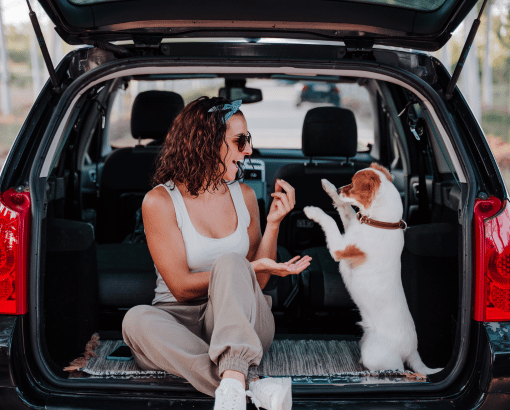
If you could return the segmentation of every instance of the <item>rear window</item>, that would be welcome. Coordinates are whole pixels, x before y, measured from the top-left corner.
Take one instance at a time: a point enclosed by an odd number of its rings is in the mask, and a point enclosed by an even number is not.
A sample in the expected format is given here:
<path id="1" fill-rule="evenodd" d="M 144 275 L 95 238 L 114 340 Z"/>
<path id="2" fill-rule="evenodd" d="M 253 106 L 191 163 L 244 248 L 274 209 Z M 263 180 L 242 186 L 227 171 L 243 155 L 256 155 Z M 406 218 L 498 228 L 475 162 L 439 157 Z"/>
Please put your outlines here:
<path id="1" fill-rule="evenodd" d="M 431 0 L 427 1 L 419 0 L 353 0 L 362 3 L 369 3 L 384 4 L 390 6 L 395 6 L 407 8 L 417 10 L 428 11 L 432 11 L 437 9 L 443 5 L 447 0 Z M 72 4 L 79 6 L 91 5 L 95 4 L 104 3 L 116 2 L 120 0 L 67 0 Z"/>
<path id="2" fill-rule="evenodd" d="M 308 110 L 321 106 L 336 106 L 349 109 L 355 114 L 358 130 L 358 151 L 366 150 L 369 144 L 374 143 L 374 115 L 369 93 L 364 87 L 354 83 L 337 83 L 281 80 L 277 79 L 249 79 L 245 85 L 250 88 L 259 88 L 262 92 L 262 101 L 250 104 L 243 104 L 241 109 L 247 120 L 249 130 L 253 137 L 254 148 L 301 149 L 301 138 L 303 121 Z M 109 117 L 107 133 L 111 146 L 115 148 L 138 145 L 139 141 L 133 138 L 130 131 L 130 118 L 133 101 L 138 93 L 149 90 L 167 90 L 179 93 L 187 104 L 202 95 L 217 96 L 220 88 L 224 86 L 224 78 L 199 78 L 159 81 L 130 81 L 126 89 L 119 90 L 114 100 Z M 141 144 L 150 142 L 142 139 Z"/>
<path id="3" fill-rule="evenodd" d="M 436 10 L 446 3 L 446 0 L 431 0 L 427 1 L 419 0 L 352 0 L 360 3 L 385 4 L 383 5 L 394 6 L 416 10 L 425 11 L 432 11 Z"/>

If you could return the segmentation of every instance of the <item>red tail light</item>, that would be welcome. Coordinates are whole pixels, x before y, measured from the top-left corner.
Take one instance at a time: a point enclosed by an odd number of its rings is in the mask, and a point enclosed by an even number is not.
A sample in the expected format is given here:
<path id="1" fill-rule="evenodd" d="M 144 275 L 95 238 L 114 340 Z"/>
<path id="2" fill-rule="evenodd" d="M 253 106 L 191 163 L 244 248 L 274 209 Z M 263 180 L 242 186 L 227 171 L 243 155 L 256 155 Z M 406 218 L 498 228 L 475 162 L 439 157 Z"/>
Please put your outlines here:
<path id="1" fill-rule="evenodd" d="M 475 204 L 475 278 L 474 301 L 474 319 L 478 321 L 510 321 L 510 208 L 507 200 L 503 203 L 493 196 L 486 200 L 477 200 Z"/>
<path id="2" fill-rule="evenodd" d="M 27 312 L 27 269 L 30 197 L 28 193 L 24 192 L 19 193 L 11 188 L 3 194 L 0 200 L 0 314 L 23 314 Z"/>
<path id="3" fill-rule="evenodd" d="M 307 91 L 311 88 L 307 85 L 304 85 L 302 91 L 305 92 L 303 91 Z"/>

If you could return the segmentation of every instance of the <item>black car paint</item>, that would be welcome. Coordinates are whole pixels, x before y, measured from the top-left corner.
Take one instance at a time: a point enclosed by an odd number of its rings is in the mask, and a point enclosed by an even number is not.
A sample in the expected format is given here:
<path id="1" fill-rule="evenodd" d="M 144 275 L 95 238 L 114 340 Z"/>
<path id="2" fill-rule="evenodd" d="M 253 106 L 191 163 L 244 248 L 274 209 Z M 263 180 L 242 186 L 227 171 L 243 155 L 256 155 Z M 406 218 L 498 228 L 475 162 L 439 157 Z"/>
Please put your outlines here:
<path id="1" fill-rule="evenodd" d="M 17 317 L 12 315 L 7 315 L 3 316 L 0 316 L 0 389 L 7 387 L 12 387 L 13 384 L 11 378 L 9 368 L 9 363 L 11 343 L 13 335 L 15 325 Z"/>
<path id="2" fill-rule="evenodd" d="M 294 0 L 263 0 L 252 3 L 245 3 L 242 8 L 228 0 L 212 3 L 206 0 L 193 0 L 169 3 L 165 0 L 145 0 L 144 7 L 140 8 L 136 2 L 122 1 L 78 2 L 55 0 L 38 0 L 55 25 L 59 35 L 69 44 L 91 44 L 98 40 L 112 41 L 131 40 L 141 45 L 157 44 L 162 38 L 193 37 L 294 38 L 321 40 L 340 40 L 350 41 L 356 49 L 366 40 L 368 43 L 434 51 L 440 49 L 450 38 L 452 33 L 476 4 L 478 0 L 446 0 L 434 10 L 421 10 L 414 8 L 411 1 L 410 7 L 381 2 L 325 1 L 301 0 L 298 7 Z"/>
<path id="3" fill-rule="evenodd" d="M 76 407 L 75 401 L 78 395 L 81 408 L 138 408 L 148 406 L 152 408 L 168 407 L 169 403 L 175 408 L 211 408 L 212 400 L 197 395 L 192 389 L 172 388 L 155 384 L 150 394 L 142 393 L 144 387 L 135 383 L 84 381 L 83 388 L 78 391 L 69 390 L 72 383 L 51 376 L 51 370 L 39 356 L 46 346 L 40 344 L 40 333 L 36 325 L 41 314 L 38 276 L 32 275 L 30 293 L 29 314 L 20 317 L 0 316 L 0 367 L 0 403 L 16 403 L 12 409 L 42 406 L 49 409 Z M 363 393 L 363 399 L 341 399 L 342 392 L 333 386 L 294 389 L 294 408 L 315 408 L 319 409 L 338 408 L 479 408 L 503 408 L 510 385 L 508 378 L 510 371 L 505 363 L 510 353 L 510 347 L 492 334 L 488 336 L 488 328 L 469 319 L 471 285 L 468 273 L 463 284 L 463 316 L 456 347 L 463 349 L 461 363 L 453 365 L 452 377 L 446 382 L 424 387 L 418 394 L 406 388 L 397 388 L 391 394 L 377 386 L 357 390 Z M 51 120 L 41 114 L 36 121 L 32 119 L 37 113 L 34 107 L 24 128 L 26 134 L 30 137 L 25 144 L 15 146 L 11 152 L 6 167 L 17 165 L 26 158 L 26 144 L 30 141 L 32 153 L 37 147 L 37 158 L 43 158 L 57 125 L 76 92 L 90 82 L 127 67 L 206 65 L 249 64 L 253 58 L 259 61 L 263 55 L 273 55 L 260 65 L 269 66 L 291 65 L 307 69 L 312 62 L 314 68 L 353 68 L 393 76 L 417 89 L 436 106 L 440 121 L 456 141 L 455 148 L 463 151 L 462 140 L 467 137 L 456 132 L 459 122 L 467 122 L 465 132 L 469 132 L 472 115 L 457 90 L 453 100 L 460 103 L 455 116 L 447 115 L 446 107 L 439 94 L 425 81 L 400 68 L 401 61 L 409 62 L 409 53 L 380 52 L 384 62 L 372 61 L 344 61 L 329 58 L 324 61 L 317 55 L 305 61 L 304 56 L 294 61 L 288 53 L 286 59 L 275 58 L 282 46 L 258 48 L 254 45 L 218 46 L 224 55 L 214 58 L 198 59 L 209 47 L 196 45 L 188 48 L 188 59 L 167 57 L 133 58 L 107 63 L 85 76 L 77 78 L 62 95 L 56 96 L 47 85 L 40 99 L 57 103 Z M 2 187 L 30 179 L 33 198 L 33 227 L 39 226 L 44 201 L 45 181 L 39 178 L 40 168 L 36 166 L 13 174 L 3 174 Z M 474 196 L 465 188 L 463 237 L 469 239 L 464 248 L 464 272 L 471 272 L 470 244 L 471 230 L 471 217 L 466 211 L 473 208 Z M 468 161 L 462 165 L 469 181 L 477 181 L 475 186 L 483 186 L 487 193 L 505 195 L 504 187 L 496 181 L 486 186 L 487 181 L 472 168 Z M 481 156 L 492 160 L 484 163 L 485 173 L 494 163 L 487 145 L 480 141 L 481 131 L 473 128 L 476 152 L 460 152 L 460 160 Z M 39 259 L 38 244 L 41 235 L 37 229 L 32 229 L 32 272 L 38 272 Z M 418 57 L 418 63 L 413 69 L 421 72 L 428 81 L 433 82 L 435 75 L 428 62 Z M 47 124 L 44 135 L 31 133 L 36 124 Z M 336 47 L 325 47 L 323 54 L 341 54 Z M 244 59 L 246 50 L 251 57 Z M 471 341 L 468 352 L 467 340 Z M 393 60 L 393 66 L 387 64 Z"/>
<path id="4" fill-rule="evenodd" d="M 127 68 L 154 67 L 200 65 L 201 61 L 192 60 L 186 61 L 182 59 L 166 61 L 162 59 L 138 58 L 130 58 L 118 62 L 111 62 L 99 67 L 88 75 L 78 79 L 69 86 L 68 92 L 64 94 L 56 109 L 60 116 L 66 111 L 67 105 L 78 90 L 82 89 L 85 85 L 106 75 Z M 405 71 L 398 68 L 383 67 L 372 61 L 357 61 L 338 64 L 330 62 L 324 63 L 314 61 L 314 68 L 353 68 L 369 72 L 392 76 L 420 91 L 430 101 L 440 107 L 438 111 L 439 115 L 446 110 L 442 101 L 428 84 L 419 78 L 410 75 Z M 467 343 L 460 343 L 461 335 L 469 332 L 469 322 L 465 320 L 466 315 L 461 315 L 463 319 L 460 324 L 457 342 L 460 362 L 465 361 Z M 422 390 L 435 390 L 445 388 L 456 376 L 454 371 L 443 381 L 431 386 L 424 386 Z M 242 60 L 236 61 L 232 56 L 226 61 L 219 60 L 213 61 L 207 60 L 207 65 L 230 65 L 234 63 L 238 66 L 249 65 Z M 461 306 L 470 306 L 470 275 L 466 274 L 464 283 L 465 289 L 463 293 L 464 300 Z M 458 138 L 460 138 L 450 118 L 444 115 L 441 119 L 445 128 L 450 128 L 450 133 Z M 43 144 L 47 149 L 50 143 L 49 139 L 58 123 L 57 119 L 53 118 L 45 135 L 48 139 Z M 43 205 L 42 198 L 37 198 L 37 188 L 31 189 L 34 209 L 40 209 Z M 39 233 L 35 231 L 35 226 L 39 226 L 38 216 L 34 214 L 34 228 L 32 234 L 32 243 L 36 244 L 40 237 Z M 48 371 L 47 375 L 56 385 L 65 386 L 69 382 L 56 379 Z M 33 166 L 31 181 L 37 181 L 40 170 L 39 166 Z M 34 308 L 34 315 L 41 314 L 36 308 L 41 302 L 37 300 L 31 300 L 31 304 Z M 34 334 L 32 341 L 35 351 L 40 350 L 39 342 Z M 307 68 L 308 64 L 299 61 L 292 64 L 294 67 Z M 31 295 L 37 295 L 38 285 L 32 282 Z M 276 66 L 281 66 L 280 62 L 267 62 L 263 65 L 267 67 Z M 464 227 L 470 226 L 469 219 L 471 215 L 465 211 L 464 218 L 468 218 Z M 465 173 L 469 176 L 471 172 L 469 165 L 465 163 Z M 470 265 L 471 259 L 467 257 L 462 260 L 466 265 Z M 331 390 L 325 387 L 321 389 L 314 386 L 314 391 Z M 469 242 L 470 232 L 466 231 L 464 236 Z M 38 155 L 43 158 L 45 154 L 43 147 Z M 465 266 L 464 271 L 468 273 L 472 271 L 469 266 Z M 38 258 L 33 258 L 34 267 L 39 263 Z M 474 206 L 474 195 L 467 193 L 470 198 Z M 96 383 L 98 388 L 104 388 L 104 384 Z M 462 143 L 458 140 L 458 148 L 462 150 Z M 45 369 L 45 363 L 41 360 L 39 364 Z M 286 60 L 284 64 L 289 65 L 291 60 Z M 465 206 L 468 206 L 470 201 L 464 201 Z M 463 191 L 469 192 L 470 185 Z M 202 55 L 201 51 L 197 49 L 198 55 Z M 468 180 L 475 180 L 471 175 Z M 465 244 L 467 248 L 471 248 L 469 244 Z M 457 365 L 452 368 L 458 370 Z M 372 390 L 379 390 L 375 386 Z M 403 390 L 408 386 L 402 386 Z M 238 47 L 233 50 L 239 51 Z M 35 328 L 31 331 L 35 332 Z"/>
<path id="5" fill-rule="evenodd" d="M 119 70 L 126 66 L 130 62 L 129 67 L 138 66 L 164 66 L 166 62 L 159 60 L 155 60 L 153 61 L 145 59 L 140 59 L 137 61 L 122 61 L 120 67 L 118 64 L 112 63 L 106 64 L 96 71 L 94 76 L 87 78 L 87 82 L 90 82 L 108 73 Z M 378 72 L 388 74 L 388 69 L 379 70 L 377 65 L 371 62 L 362 65 L 360 62 L 355 62 L 356 67 L 365 69 L 369 71 Z M 65 98 L 62 98 L 56 110 L 59 115 L 54 117 L 51 123 L 55 127 L 59 120 L 59 118 L 65 110 L 66 103 Z M 75 81 L 70 87 L 70 92 L 66 95 L 74 95 L 71 90 L 74 88 L 79 88 L 83 86 L 80 81 Z M 396 78 L 405 79 L 407 73 L 397 70 L 398 72 L 394 74 Z M 38 175 L 39 169 L 34 166 L 32 176 L 34 177 Z M 50 125 L 45 136 L 52 135 L 53 131 Z M 428 86 L 423 82 L 420 91 L 424 92 Z M 37 300 L 33 300 L 30 306 L 38 306 Z M 34 231 L 33 240 L 37 240 L 38 236 L 37 232 Z M 408 81 L 416 86 L 416 78 Z M 34 292 L 31 292 L 32 295 L 36 295 L 36 288 L 34 288 Z M 34 209 L 39 209 L 35 205 L 36 201 L 34 199 Z M 173 61 L 171 64 L 175 66 L 177 62 Z M 322 65 L 328 67 L 330 62 Z M 44 155 L 44 152 L 39 152 L 41 157 Z M 202 50 L 197 54 L 201 55 L 203 54 Z M 35 344 L 36 336 L 32 339 Z M 49 141 L 46 142 L 46 147 L 48 147 Z M 432 98 L 435 93 L 430 93 Z M 33 264 L 37 264 L 36 259 Z M 38 346 L 33 346 L 37 350 Z M 35 193 L 36 189 L 31 191 Z M 227 49 L 229 52 L 233 51 Z M 186 64 L 185 62 L 180 64 Z M 301 64 L 295 64 L 298 66 Z"/>

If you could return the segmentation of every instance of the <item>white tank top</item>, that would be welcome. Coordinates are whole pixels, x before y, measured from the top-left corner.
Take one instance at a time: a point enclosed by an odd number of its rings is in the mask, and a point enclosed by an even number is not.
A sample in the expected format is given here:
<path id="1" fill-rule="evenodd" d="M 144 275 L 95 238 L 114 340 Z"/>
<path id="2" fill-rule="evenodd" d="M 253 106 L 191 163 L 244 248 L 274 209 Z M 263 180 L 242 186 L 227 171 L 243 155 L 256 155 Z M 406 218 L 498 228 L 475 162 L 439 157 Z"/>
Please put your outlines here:
<path id="1" fill-rule="evenodd" d="M 178 226 L 182 234 L 184 241 L 188 266 L 191 272 L 210 271 L 217 258 L 223 254 L 229 252 L 235 252 L 246 258 L 249 248 L 249 238 L 247 230 L 250 223 L 250 215 L 245 203 L 241 188 L 238 181 L 228 185 L 237 216 L 237 228 L 235 232 L 228 236 L 220 239 L 207 237 L 200 234 L 195 228 L 190 218 L 181 194 L 178 188 L 170 189 L 174 186 L 171 181 L 167 183 L 159 185 L 165 187 L 170 195 L 174 205 Z M 157 279 L 155 293 L 155 297 L 152 303 L 155 304 L 161 302 L 173 302 L 177 301 L 168 288 L 156 267 Z"/>

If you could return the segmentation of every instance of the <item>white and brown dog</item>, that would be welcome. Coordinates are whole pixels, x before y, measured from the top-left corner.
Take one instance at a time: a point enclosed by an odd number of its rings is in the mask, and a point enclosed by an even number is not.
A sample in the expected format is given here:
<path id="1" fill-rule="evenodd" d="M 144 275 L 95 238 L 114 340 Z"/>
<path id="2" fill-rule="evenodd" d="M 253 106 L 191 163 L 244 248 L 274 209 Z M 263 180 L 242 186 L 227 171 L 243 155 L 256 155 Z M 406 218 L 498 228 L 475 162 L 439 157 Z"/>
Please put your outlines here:
<path id="1" fill-rule="evenodd" d="M 306 216 L 320 225 L 325 233 L 328 248 L 334 260 L 338 261 L 343 280 L 353 300 L 359 308 L 362 320 L 360 324 L 364 331 L 361 343 L 361 362 L 368 370 L 394 370 L 403 371 L 405 362 L 414 371 L 425 375 L 435 373 L 442 369 L 429 369 L 422 361 L 417 350 L 417 337 L 414 323 L 408 307 L 401 280 L 401 255 L 404 244 L 405 222 L 401 220 L 403 209 L 400 195 L 393 183 L 388 169 L 373 163 L 371 167 L 359 171 L 353 176 L 351 184 L 337 190 L 334 185 L 325 179 L 321 180 L 323 188 L 333 200 L 335 206 L 339 213 L 345 229 L 345 235 L 341 234 L 333 218 L 317 207 L 304 207 Z M 360 208 L 357 215 L 351 205 Z"/>

